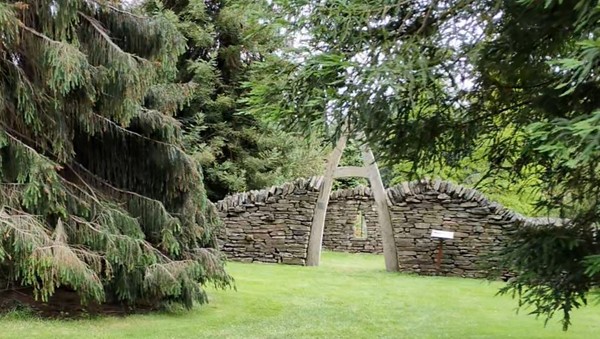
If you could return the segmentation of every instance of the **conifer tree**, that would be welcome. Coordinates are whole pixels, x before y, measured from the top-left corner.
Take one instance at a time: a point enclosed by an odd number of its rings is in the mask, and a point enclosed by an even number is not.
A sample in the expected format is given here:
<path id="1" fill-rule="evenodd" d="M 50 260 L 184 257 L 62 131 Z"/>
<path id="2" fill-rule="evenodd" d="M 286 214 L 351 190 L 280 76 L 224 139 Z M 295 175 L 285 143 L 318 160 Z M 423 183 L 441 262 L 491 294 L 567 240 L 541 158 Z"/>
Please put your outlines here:
<path id="1" fill-rule="evenodd" d="M 319 174 L 323 166 L 324 151 L 318 138 L 304 138 L 296 133 L 285 132 L 250 114 L 242 114 L 246 106 L 238 100 L 248 90 L 244 85 L 255 62 L 259 61 L 282 45 L 278 24 L 272 21 L 273 13 L 267 1 L 229 0 L 167 0 L 161 1 L 149 0 L 144 2 L 144 9 L 150 13 L 163 10 L 172 10 L 179 18 L 178 28 L 187 39 L 187 46 L 177 63 L 177 81 L 184 83 L 195 83 L 187 105 L 181 107 L 176 114 L 184 126 L 186 143 L 186 149 L 203 165 L 207 194 L 211 200 L 219 200 L 229 193 L 262 188 L 300 177 Z M 175 99 L 179 95 L 177 91 L 171 91 L 171 97 Z"/>
<path id="2" fill-rule="evenodd" d="M 172 115 L 185 100 L 185 95 L 173 100 L 165 88 L 177 89 L 180 94 L 189 91 L 190 85 L 170 84 L 175 74 L 177 57 L 184 51 L 185 41 L 176 28 L 177 18 L 169 11 L 146 16 L 131 13 L 116 2 L 97 0 L 32 0 L 28 1 L 3 1 L 0 6 L 0 284 L 8 289 L 30 291 L 40 301 L 61 302 L 50 298 L 60 289 L 76 291 L 82 303 L 107 303 L 158 306 L 165 302 L 181 303 L 187 307 L 207 300 L 201 285 L 210 281 L 222 287 L 230 283 L 215 245 L 214 232 L 218 219 L 204 192 L 201 168 L 182 148 L 181 124 Z"/>

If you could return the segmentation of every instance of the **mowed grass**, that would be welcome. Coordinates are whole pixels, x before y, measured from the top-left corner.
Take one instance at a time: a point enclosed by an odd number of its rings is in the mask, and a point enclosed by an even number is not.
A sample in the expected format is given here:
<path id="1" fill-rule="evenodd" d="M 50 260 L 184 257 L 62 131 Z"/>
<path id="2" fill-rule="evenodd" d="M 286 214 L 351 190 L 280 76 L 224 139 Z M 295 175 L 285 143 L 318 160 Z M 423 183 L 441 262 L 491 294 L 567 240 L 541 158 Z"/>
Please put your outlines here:
<path id="1" fill-rule="evenodd" d="M 557 319 L 552 321 L 545 328 L 542 320 L 524 313 L 515 314 L 516 301 L 508 297 L 494 296 L 501 284 L 471 279 L 431 277 L 386 273 L 382 256 L 333 253 L 324 253 L 321 266 L 316 268 L 278 265 L 229 263 L 229 271 L 236 279 L 237 291 L 209 291 L 211 303 L 188 312 L 168 313 L 62 321 L 9 317 L 0 318 L 0 338 L 332 338 L 600 338 L 600 306 L 591 306 L 574 313 L 573 328 L 564 333 Z"/>

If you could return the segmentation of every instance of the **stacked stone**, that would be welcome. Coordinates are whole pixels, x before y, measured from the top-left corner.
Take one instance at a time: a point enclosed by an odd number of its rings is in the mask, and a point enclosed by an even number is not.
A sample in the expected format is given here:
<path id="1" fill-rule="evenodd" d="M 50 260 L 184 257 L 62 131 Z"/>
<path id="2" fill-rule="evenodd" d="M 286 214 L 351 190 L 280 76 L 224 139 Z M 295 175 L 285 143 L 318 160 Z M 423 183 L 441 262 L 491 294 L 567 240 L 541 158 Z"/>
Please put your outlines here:
<path id="1" fill-rule="evenodd" d="M 340 190 L 332 192 L 329 203 L 326 218 L 323 237 L 323 248 L 328 250 L 353 253 L 383 253 L 381 236 L 378 224 L 377 213 L 370 188 L 362 186 L 352 189 Z M 366 237 L 362 238 L 355 237 L 354 232 L 354 225 L 360 212 L 364 216 L 366 224 Z"/>
<path id="2" fill-rule="evenodd" d="M 300 179 L 294 182 L 272 187 L 268 189 L 241 193 L 229 196 L 216 204 L 224 224 L 219 237 L 222 250 L 230 260 L 248 262 L 282 263 L 286 264 L 305 265 L 312 216 L 318 196 L 319 188 L 322 183 L 322 177 L 314 177 L 309 179 Z"/>
<path id="3" fill-rule="evenodd" d="M 485 275 L 482 264 L 487 264 L 502 247 L 507 232 L 514 227 L 538 227 L 559 226 L 566 221 L 549 218 L 527 218 L 504 208 L 499 204 L 487 200 L 484 195 L 476 190 L 438 180 L 425 180 L 408 182 L 389 188 L 387 194 L 399 264 L 402 271 L 430 275 L 436 274 L 469 277 L 481 277 Z M 315 207 L 323 177 L 314 177 L 259 191 L 246 192 L 227 197 L 216 205 L 225 224 L 220 236 L 222 249 L 229 259 L 248 262 L 263 262 L 305 265 L 309 234 Z M 334 251 L 382 253 L 382 243 L 372 193 L 368 187 L 358 187 L 354 189 L 336 191 L 331 194 L 323 236 L 323 247 Z M 443 240 L 442 246 L 443 256 L 439 270 L 435 262 L 440 240 L 431 237 L 431 230 L 454 231 L 454 239 Z M 353 226 L 360 211 L 365 218 L 367 226 L 367 239 L 355 238 Z"/>
<path id="4" fill-rule="evenodd" d="M 525 224 L 548 225 L 549 219 L 526 218 L 503 207 L 497 203 L 488 201 L 483 194 L 474 189 L 438 180 L 434 181 L 426 180 L 404 183 L 388 189 L 388 197 L 392 203 L 390 209 L 399 262 L 402 271 L 428 275 L 436 274 L 469 277 L 482 277 L 486 275 L 483 265 L 489 266 L 494 257 L 493 255 L 502 249 L 504 238 L 509 230 L 517 224 Z M 440 230 L 454 232 L 454 239 L 439 240 L 431 237 L 431 230 Z M 436 259 L 440 242 L 442 242 L 442 260 L 438 271 Z"/>

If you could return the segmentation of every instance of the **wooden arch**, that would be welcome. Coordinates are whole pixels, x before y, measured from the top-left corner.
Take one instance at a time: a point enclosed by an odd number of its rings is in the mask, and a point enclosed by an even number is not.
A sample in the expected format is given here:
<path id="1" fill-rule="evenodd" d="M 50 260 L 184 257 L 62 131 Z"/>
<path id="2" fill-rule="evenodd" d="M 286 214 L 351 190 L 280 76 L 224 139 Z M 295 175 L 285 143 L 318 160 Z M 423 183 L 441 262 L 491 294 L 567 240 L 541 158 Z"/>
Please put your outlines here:
<path id="1" fill-rule="evenodd" d="M 381 231 L 386 270 L 394 272 L 399 270 L 396 248 L 389 210 L 389 203 L 377 164 L 370 148 L 366 143 L 362 143 L 361 150 L 364 165 L 360 167 L 352 166 L 338 167 L 341 157 L 346 146 L 347 134 L 342 134 L 328 158 L 324 176 L 314 214 L 310 233 L 306 263 L 307 266 L 318 266 L 320 262 L 323 234 L 328 204 L 334 179 L 345 177 L 361 177 L 369 180 L 378 214 L 378 221 Z"/>

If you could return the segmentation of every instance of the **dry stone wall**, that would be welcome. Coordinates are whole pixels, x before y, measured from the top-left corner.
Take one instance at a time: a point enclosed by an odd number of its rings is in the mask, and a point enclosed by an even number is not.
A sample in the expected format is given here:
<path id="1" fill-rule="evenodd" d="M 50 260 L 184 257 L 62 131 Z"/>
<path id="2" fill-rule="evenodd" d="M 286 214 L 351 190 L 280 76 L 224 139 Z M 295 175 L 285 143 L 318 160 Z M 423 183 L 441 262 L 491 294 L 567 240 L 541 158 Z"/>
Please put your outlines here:
<path id="1" fill-rule="evenodd" d="M 354 189 L 342 190 L 332 192 L 327 211 L 323 237 L 323 248 L 328 250 L 355 253 L 383 253 L 382 241 L 380 231 L 378 224 L 377 213 L 371 191 L 368 187 L 361 186 Z M 365 225 L 362 236 L 356 234 L 355 229 L 361 217 L 364 218 Z"/>
<path id="2" fill-rule="evenodd" d="M 511 227 L 532 224 L 557 224 L 560 220 L 526 218 L 486 199 L 484 195 L 475 190 L 443 181 L 420 180 L 391 187 L 387 191 L 398 259 L 401 271 L 430 275 L 447 275 L 469 277 L 482 277 L 485 273 L 480 266 L 502 248 L 504 238 Z M 231 260 L 280 263 L 305 265 L 311 223 L 322 177 L 314 177 L 266 190 L 243 193 L 228 197 L 217 204 L 225 226 L 220 236 L 222 249 Z M 369 188 L 359 187 L 354 189 L 333 192 L 330 199 L 323 237 L 323 248 L 335 251 L 382 253 L 382 244 L 373 197 Z M 443 255 L 439 269 L 436 264 L 436 257 L 440 240 L 431 237 L 431 230 L 454 231 L 454 239 L 444 240 L 442 244 Z M 364 217 L 364 232 L 357 237 L 355 224 Z"/>
<path id="3" fill-rule="evenodd" d="M 321 184 L 321 179 L 316 177 L 308 180 L 300 179 L 295 182 L 273 187 L 264 190 L 241 193 L 227 197 L 216 204 L 224 224 L 219 235 L 221 249 L 230 260 L 246 262 L 259 262 L 304 265 L 306 260 L 308 241 L 313 213 L 318 196 L 318 188 Z"/>
<path id="4" fill-rule="evenodd" d="M 554 224 L 561 221 L 547 218 L 526 218 L 501 206 L 497 203 L 488 201 L 483 194 L 475 190 L 443 181 L 422 180 L 391 187 L 387 191 L 391 205 L 390 209 L 399 264 L 401 271 L 430 275 L 436 274 L 469 277 L 483 277 L 487 273 L 482 270 L 482 264 L 490 264 L 494 253 L 502 249 L 504 239 L 511 227 L 535 224 Z M 454 238 L 441 240 L 431 237 L 431 230 L 438 230 L 454 232 Z M 436 264 L 436 257 L 440 243 L 442 247 L 442 258 L 439 270 Z"/>
<path id="5" fill-rule="evenodd" d="M 483 196 L 476 191 L 440 181 L 432 183 L 426 181 L 406 184 L 393 187 L 387 191 L 392 204 L 390 211 L 393 225 L 399 263 L 402 271 L 424 274 L 437 274 L 472 277 L 478 277 L 485 274 L 480 267 L 488 254 L 501 249 L 504 231 L 513 224 L 514 218 L 498 205 L 488 203 Z M 454 231 L 454 239 L 441 240 L 431 237 L 431 230 Z M 442 245 L 442 260 L 438 271 L 436 264 L 436 255 L 441 241 Z"/>

